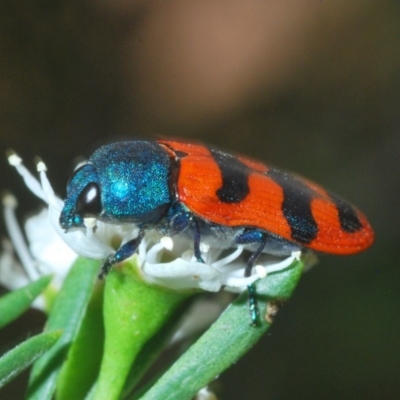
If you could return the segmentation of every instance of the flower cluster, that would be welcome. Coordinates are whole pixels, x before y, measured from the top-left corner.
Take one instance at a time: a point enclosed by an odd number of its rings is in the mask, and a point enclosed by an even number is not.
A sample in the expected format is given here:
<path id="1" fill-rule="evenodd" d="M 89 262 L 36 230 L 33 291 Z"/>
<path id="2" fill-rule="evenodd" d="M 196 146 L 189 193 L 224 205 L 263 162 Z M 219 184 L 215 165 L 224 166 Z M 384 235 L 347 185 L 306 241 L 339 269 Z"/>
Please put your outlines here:
<path id="1" fill-rule="evenodd" d="M 36 166 L 40 176 L 40 182 L 27 170 L 19 156 L 14 153 L 9 156 L 9 162 L 19 173 L 32 193 L 44 201 L 47 206 L 41 212 L 26 221 L 25 230 L 29 245 L 28 250 L 14 213 L 17 201 L 9 194 L 3 200 L 5 217 L 11 239 L 30 280 L 43 273 L 54 273 L 60 283 L 75 259 L 79 256 L 95 259 L 104 259 L 115 250 L 113 243 L 123 244 L 136 236 L 139 228 L 131 224 L 111 224 L 89 218 L 85 220 L 85 229 L 72 229 L 66 233 L 61 228 L 58 221 L 64 202 L 56 196 L 47 177 L 45 164 L 40 160 Z M 199 288 L 207 291 L 216 292 L 222 288 L 232 292 L 241 292 L 250 284 L 269 273 L 286 268 L 301 256 L 299 251 L 284 259 L 278 259 L 265 254 L 260 257 L 258 264 L 250 277 L 244 277 L 246 262 L 243 252 L 243 247 L 239 246 L 229 252 L 201 243 L 201 254 L 205 263 L 199 263 L 194 256 L 191 241 L 180 236 L 172 237 L 163 237 L 155 230 L 148 230 L 137 251 L 138 264 L 141 269 L 144 280 L 175 289 Z M 10 270 L 9 246 L 6 246 L 0 265 L 0 271 Z M 9 274 L 0 279 L 8 286 L 14 287 Z"/>

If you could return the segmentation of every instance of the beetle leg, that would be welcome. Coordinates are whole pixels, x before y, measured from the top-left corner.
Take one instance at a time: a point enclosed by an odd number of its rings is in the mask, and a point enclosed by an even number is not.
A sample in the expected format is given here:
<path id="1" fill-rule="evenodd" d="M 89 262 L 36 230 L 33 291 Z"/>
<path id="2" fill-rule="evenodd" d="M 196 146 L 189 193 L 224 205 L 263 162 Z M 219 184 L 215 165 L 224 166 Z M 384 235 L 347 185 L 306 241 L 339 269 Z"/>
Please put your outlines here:
<path id="1" fill-rule="evenodd" d="M 137 249 L 143 238 L 145 233 L 144 230 L 140 230 L 138 236 L 122 245 L 117 251 L 109 256 L 103 265 L 100 273 L 98 277 L 100 279 L 104 279 L 110 271 L 113 265 L 117 263 L 121 262 L 133 255 Z"/>
<path id="2" fill-rule="evenodd" d="M 170 236 L 178 234 L 186 230 L 189 226 L 192 220 L 192 216 L 189 212 L 182 210 L 178 211 L 180 212 L 176 212 L 174 216 L 170 219 L 169 226 L 169 232 Z"/>
<path id="3" fill-rule="evenodd" d="M 201 236 L 199 223 L 196 218 L 193 218 L 194 228 L 194 254 L 198 262 L 204 263 L 204 261 L 202 257 L 201 258 L 200 245 Z"/>
<path id="4" fill-rule="evenodd" d="M 266 244 L 267 238 L 264 232 L 257 230 L 253 229 L 251 230 L 247 230 L 240 235 L 236 240 L 236 244 L 246 244 L 259 243 L 259 247 L 252 254 L 248 259 L 246 268 L 244 273 L 245 277 L 249 277 L 256 262 L 258 258 L 262 252 Z M 259 326 L 259 311 L 257 301 L 256 292 L 254 284 L 250 284 L 246 287 L 248 288 L 248 293 L 249 309 L 251 317 L 252 322 L 251 323 L 252 326 Z"/>
<path id="5" fill-rule="evenodd" d="M 256 251 L 252 253 L 247 262 L 247 265 L 245 271 L 245 277 L 249 277 L 251 275 L 252 269 L 256 263 L 266 244 L 266 239 L 265 234 L 260 244 Z"/>
<path id="6" fill-rule="evenodd" d="M 251 284 L 247 286 L 248 289 L 249 307 L 252 322 L 251 325 L 254 326 L 259 326 L 259 311 L 257 301 L 256 292 L 254 284 Z M 245 271 L 245 278 L 251 275 L 252 268 L 253 268 L 258 258 L 262 252 L 264 248 L 266 243 L 266 238 L 264 234 L 264 238 L 257 250 L 249 257 Z"/>
<path id="7" fill-rule="evenodd" d="M 174 216 L 170 219 L 169 226 L 169 234 L 172 235 L 178 234 L 184 231 L 193 223 L 194 229 L 194 254 L 198 262 L 204 263 L 200 250 L 200 242 L 201 238 L 200 227 L 198 220 L 188 211 L 187 211 L 181 207 L 174 209 Z"/>
<path id="8" fill-rule="evenodd" d="M 258 258 L 264 249 L 267 241 L 267 235 L 262 231 L 255 229 L 247 229 L 239 235 L 235 240 L 235 244 L 259 244 L 259 247 L 252 254 L 247 261 L 247 265 L 245 271 L 245 277 L 249 277 L 256 262 Z"/>

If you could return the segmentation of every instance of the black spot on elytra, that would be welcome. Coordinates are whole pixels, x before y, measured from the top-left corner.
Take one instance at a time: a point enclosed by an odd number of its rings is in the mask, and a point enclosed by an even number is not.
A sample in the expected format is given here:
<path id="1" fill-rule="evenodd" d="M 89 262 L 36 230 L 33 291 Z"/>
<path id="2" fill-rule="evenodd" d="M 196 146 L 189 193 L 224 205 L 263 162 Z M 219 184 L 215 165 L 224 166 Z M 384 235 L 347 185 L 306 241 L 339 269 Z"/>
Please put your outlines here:
<path id="1" fill-rule="evenodd" d="M 210 151 L 221 172 L 222 178 L 222 186 L 215 192 L 220 201 L 227 203 L 238 203 L 244 200 L 250 191 L 248 184 L 249 168 L 238 160 L 235 156 L 212 149 Z"/>
<path id="2" fill-rule="evenodd" d="M 357 213 L 353 206 L 348 203 L 339 197 L 335 195 L 330 193 L 329 195 L 337 207 L 339 220 L 342 230 L 348 233 L 354 233 L 358 231 L 362 228 L 362 224 L 358 217 Z"/>
<path id="3" fill-rule="evenodd" d="M 275 169 L 269 169 L 267 175 L 283 188 L 284 199 L 282 205 L 282 211 L 291 229 L 291 237 L 296 241 L 303 244 L 307 244 L 316 238 L 318 231 L 318 227 L 311 210 L 311 202 L 314 195 L 311 189 L 299 179 L 288 174 Z"/>

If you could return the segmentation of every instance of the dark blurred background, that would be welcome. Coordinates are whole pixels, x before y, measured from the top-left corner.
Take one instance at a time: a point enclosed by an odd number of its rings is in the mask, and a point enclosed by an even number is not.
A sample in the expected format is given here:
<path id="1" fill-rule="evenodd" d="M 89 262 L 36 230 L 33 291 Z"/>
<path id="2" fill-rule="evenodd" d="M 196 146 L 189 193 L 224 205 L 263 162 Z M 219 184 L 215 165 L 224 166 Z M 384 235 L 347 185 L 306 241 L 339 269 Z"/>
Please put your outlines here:
<path id="1" fill-rule="evenodd" d="M 0 153 L 13 147 L 33 169 L 33 157 L 38 154 L 46 161 L 52 183 L 62 197 L 75 157 L 88 155 L 105 141 L 151 135 L 180 136 L 212 143 L 297 172 L 315 180 L 359 206 L 368 216 L 377 233 L 376 244 L 371 250 L 353 257 L 321 257 L 318 265 L 304 276 L 293 298 L 280 312 L 270 333 L 239 362 L 219 378 L 221 399 L 393 399 L 400 398 L 399 368 L 400 364 L 400 271 L 397 252 L 400 236 L 399 200 L 400 188 L 400 5 L 398 1 L 346 0 L 242 0 L 162 1 L 95 0 L 23 1 L 1 0 L 0 8 Z M 28 194 L 19 177 L 1 157 L 1 188 L 12 190 L 19 198 L 21 216 L 39 204 Z M 18 396 L 15 385 L 0 396 L 16 400 Z M 7 338 L 23 335 L 9 330 Z"/>

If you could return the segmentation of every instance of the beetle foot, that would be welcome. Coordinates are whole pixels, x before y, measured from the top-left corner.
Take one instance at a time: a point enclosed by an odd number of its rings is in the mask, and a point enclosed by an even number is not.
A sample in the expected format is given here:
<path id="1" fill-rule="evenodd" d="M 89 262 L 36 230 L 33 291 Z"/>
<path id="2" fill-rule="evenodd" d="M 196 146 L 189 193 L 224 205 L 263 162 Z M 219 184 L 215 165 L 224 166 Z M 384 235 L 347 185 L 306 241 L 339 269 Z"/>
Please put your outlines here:
<path id="1" fill-rule="evenodd" d="M 102 280 L 107 276 L 111 269 L 113 264 L 115 254 L 110 254 L 105 262 L 101 268 L 101 271 L 99 275 L 98 274 L 98 279 Z"/>

